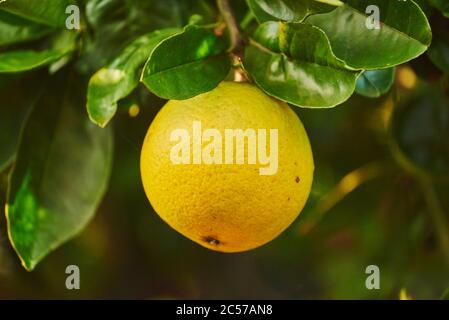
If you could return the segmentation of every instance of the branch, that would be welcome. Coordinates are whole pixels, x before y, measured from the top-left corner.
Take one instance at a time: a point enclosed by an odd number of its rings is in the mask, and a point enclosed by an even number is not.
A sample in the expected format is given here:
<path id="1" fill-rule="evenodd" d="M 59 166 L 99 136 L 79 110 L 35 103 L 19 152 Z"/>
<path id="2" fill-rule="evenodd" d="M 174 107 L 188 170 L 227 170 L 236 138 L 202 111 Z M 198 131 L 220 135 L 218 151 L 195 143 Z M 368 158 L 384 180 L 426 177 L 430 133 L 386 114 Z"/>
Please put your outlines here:
<path id="1" fill-rule="evenodd" d="M 230 38 L 230 51 L 239 51 L 243 44 L 243 39 L 241 35 L 240 29 L 238 25 L 230 4 L 229 0 L 217 0 L 217 4 L 220 12 L 227 26 Z"/>

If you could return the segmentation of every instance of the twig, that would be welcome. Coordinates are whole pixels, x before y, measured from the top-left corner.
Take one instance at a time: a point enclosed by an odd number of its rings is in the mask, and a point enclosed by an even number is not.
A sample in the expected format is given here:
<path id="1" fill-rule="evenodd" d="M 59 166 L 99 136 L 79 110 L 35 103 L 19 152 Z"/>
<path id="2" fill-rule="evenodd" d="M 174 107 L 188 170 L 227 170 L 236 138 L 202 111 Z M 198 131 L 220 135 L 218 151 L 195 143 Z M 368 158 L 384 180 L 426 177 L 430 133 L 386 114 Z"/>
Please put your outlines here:
<path id="1" fill-rule="evenodd" d="M 217 0 L 217 4 L 221 14 L 227 26 L 230 38 L 230 51 L 237 51 L 237 55 L 243 43 L 243 39 L 241 35 L 239 26 L 238 25 L 230 4 L 228 0 Z"/>
<path id="2" fill-rule="evenodd" d="M 352 192 L 362 185 L 380 176 L 384 170 L 383 164 L 379 162 L 371 162 L 345 175 L 335 187 L 319 201 L 314 218 L 301 225 L 299 231 L 303 235 L 311 232 L 323 218 L 325 214 Z"/>

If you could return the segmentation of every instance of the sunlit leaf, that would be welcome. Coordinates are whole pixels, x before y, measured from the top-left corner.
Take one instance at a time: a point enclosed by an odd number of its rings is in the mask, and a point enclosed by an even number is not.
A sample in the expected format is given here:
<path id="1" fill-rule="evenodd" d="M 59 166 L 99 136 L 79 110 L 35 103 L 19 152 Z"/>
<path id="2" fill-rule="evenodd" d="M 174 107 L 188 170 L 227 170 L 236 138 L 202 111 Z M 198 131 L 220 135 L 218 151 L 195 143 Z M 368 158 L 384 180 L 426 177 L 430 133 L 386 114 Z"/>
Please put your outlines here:
<path id="1" fill-rule="evenodd" d="M 87 109 L 90 117 L 93 122 L 103 127 L 107 124 L 114 115 L 117 109 L 117 102 L 121 99 L 125 97 L 134 90 L 139 81 L 139 70 L 146 61 L 155 47 L 163 40 L 179 31 L 178 29 L 163 29 L 140 37 L 123 50 L 123 51 L 112 63 L 96 72 L 90 80 L 88 89 L 87 104 Z"/>
<path id="2" fill-rule="evenodd" d="M 155 48 L 146 64 L 142 74 L 142 82 L 155 94 L 162 98 L 179 100 L 186 99 L 211 90 L 217 86 L 226 76 L 230 69 L 230 60 L 227 56 L 227 47 L 226 43 L 223 39 L 216 36 L 211 30 L 192 25 L 186 27 L 184 31 L 167 39 L 161 43 Z"/>
<path id="3" fill-rule="evenodd" d="M 342 103 L 350 97 L 354 91 L 356 82 L 359 72 L 347 68 L 343 62 L 336 57 L 333 53 L 328 40 L 324 32 L 317 28 L 306 24 L 294 24 L 290 25 L 274 22 L 268 22 L 260 26 L 251 45 L 247 47 L 245 54 L 244 65 L 255 81 L 265 92 L 279 99 L 298 106 L 316 108 L 332 107 Z"/>

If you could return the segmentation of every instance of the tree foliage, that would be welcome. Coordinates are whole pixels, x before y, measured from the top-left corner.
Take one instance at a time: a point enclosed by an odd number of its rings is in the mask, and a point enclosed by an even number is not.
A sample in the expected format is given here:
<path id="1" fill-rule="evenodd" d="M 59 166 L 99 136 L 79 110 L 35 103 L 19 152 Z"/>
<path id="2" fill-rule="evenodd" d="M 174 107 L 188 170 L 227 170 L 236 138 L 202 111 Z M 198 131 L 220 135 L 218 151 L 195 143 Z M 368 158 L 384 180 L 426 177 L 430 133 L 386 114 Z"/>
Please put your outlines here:
<path id="1" fill-rule="evenodd" d="M 447 137 L 447 79 L 449 72 L 449 39 L 446 31 L 438 25 L 449 13 L 446 1 L 431 0 L 411 1 L 371 0 L 369 5 L 380 13 L 377 28 L 375 11 L 370 11 L 363 0 L 240 1 L 176 0 L 59 0 L 49 1 L 7 0 L 0 3 L 0 169 L 10 173 L 6 210 L 10 240 L 26 268 L 31 270 L 50 252 L 82 230 L 94 214 L 107 188 L 113 154 L 112 121 L 134 103 L 140 104 L 141 92 L 147 92 L 163 99 L 186 99 L 213 89 L 222 81 L 238 75 L 260 87 L 265 93 L 296 107 L 309 109 L 338 107 L 356 94 L 371 98 L 394 97 L 396 69 L 417 59 L 431 59 L 441 85 L 434 95 L 435 104 L 423 108 L 428 102 L 417 94 L 413 109 L 404 111 L 399 107 L 391 126 L 392 152 L 407 169 L 425 172 L 419 176 L 436 176 L 441 178 L 448 169 L 447 141 L 438 140 L 438 135 Z M 68 5 L 77 5 L 80 9 L 80 30 L 66 30 Z M 405 133 L 415 127 L 422 116 L 432 131 L 415 131 L 415 140 Z M 417 141 L 428 141 L 432 149 L 426 149 Z"/>

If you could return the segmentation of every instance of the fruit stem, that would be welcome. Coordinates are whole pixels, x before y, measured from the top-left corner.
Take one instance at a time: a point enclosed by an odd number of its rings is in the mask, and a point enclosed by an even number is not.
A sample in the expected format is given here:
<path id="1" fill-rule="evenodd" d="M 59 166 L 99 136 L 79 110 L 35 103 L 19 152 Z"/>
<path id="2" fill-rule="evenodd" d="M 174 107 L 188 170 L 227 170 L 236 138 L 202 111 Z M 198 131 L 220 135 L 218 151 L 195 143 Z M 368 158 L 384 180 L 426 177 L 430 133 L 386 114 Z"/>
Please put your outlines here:
<path id="1" fill-rule="evenodd" d="M 241 48 L 243 44 L 243 39 L 236 19 L 231 6 L 229 0 L 217 0 L 217 4 L 220 12 L 227 26 L 230 38 L 230 51 L 236 51 L 237 55 Z"/>

